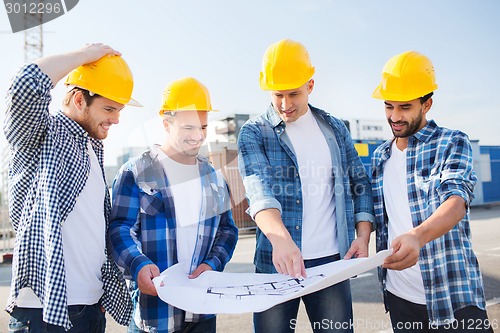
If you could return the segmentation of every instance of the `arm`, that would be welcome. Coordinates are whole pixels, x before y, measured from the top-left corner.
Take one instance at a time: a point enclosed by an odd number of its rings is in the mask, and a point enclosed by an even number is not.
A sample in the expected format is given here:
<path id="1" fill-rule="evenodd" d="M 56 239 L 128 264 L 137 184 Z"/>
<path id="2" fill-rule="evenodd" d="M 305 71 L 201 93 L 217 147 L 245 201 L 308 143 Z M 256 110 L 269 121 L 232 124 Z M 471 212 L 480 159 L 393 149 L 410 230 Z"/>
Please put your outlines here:
<path id="1" fill-rule="evenodd" d="M 93 62 L 108 54 L 121 55 L 118 51 L 116 51 L 109 46 L 99 43 L 92 44 L 88 44 L 79 49 L 78 50 L 62 54 L 49 56 L 35 61 L 35 62 L 44 74 L 45 73 L 49 78 L 54 86 L 64 77 L 74 69 L 82 65 Z"/>
<path id="2" fill-rule="evenodd" d="M 37 148 L 45 136 L 47 128 L 50 123 L 49 107 L 51 100 L 50 91 L 61 78 L 78 66 L 98 59 L 106 54 L 120 54 L 108 46 L 100 44 L 90 44 L 77 51 L 64 54 L 51 56 L 37 60 L 34 64 L 30 64 L 23 67 L 13 79 L 7 94 L 7 110 L 4 122 L 4 132 L 10 145 L 17 149 L 31 150 Z"/>
<path id="3" fill-rule="evenodd" d="M 263 142 L 261 131 L 255 124 L 246 124 L 240 131 L 238 142 L 239 153 L 238 156 L 238 162 L 240 173 L 243 179 L 245 190 L 249 203 L 249 213 L 255 221 L 259 228 L 269 240 L 272 246 L 273 263 L 277 271 L 281 273 L 296 277 L 301 275 L 305 277 L 305 270 L 302 256 L 298 248 L 292 239 L 282 220 L 281 213 L 281 203 L 276 199 L 272 189 L 272 168 L 267 157 Z"/>
<path id="4" fill-rule="evenodd" d="M 125 165 L 119 172 L 113 184 L 113 202 L 110 220 L 109 240 L 111 253 L 118 266 L 122 268 L 126 276 L 131 276 L 138 284 L 139 288 L 143 293 L 151 295 L 156 295 L 156 290 L 151 280 L 160 274 L 158 267 L 147 257 L 143 254 L 138 245 L 139 241 L 137 238 L 138 226 L 137 226 L 140 207 L 139 196 L 139 189 L 135 182 L 134 174 Z"/>
<path id="5" fill-rule="evenodd" d="M 456 224 L 462 220 L 466 212 L 466 208 L 463 198 L 454 194 L 446 200 L 430 217 L 421 224 L 408 232 L 394 239 L 391 245 L 393 249 L 394 253 L 386 258 L 383 267 L 388 269 L 401 270 L 412 266 L 416 264 L 418 260 L 421 247 L 429 242 L 438 238 L 450 231 Z"/>
<path id="6" fill-rule="evenodd" d="M 343 259 L 349 259 L 353 257 L 367 257 L 369 253 L 369 247 L 370 235 L 373 229 L 374 216 L 372 190 L 370 180 L 365 168 L 360 159 L 352 141 L 351 136 L 342 122 L 342 127 L 344 130 L 344 141 L 346 149 L 346 155 L 348 172 L 351 186 L 351 192 L 353 197 L 355 225 L 357 237 L 352 243 L 350 248 Z"/>
<path id="7" fill-rule="evenodd" d="M 299 249 L 291 237 L 289 232 L 285 227 L 282 221 L 280 211 L 276 209 L 265 209 L 258 212 L 255 216 L 255 221 L 260 230 L 264 233 L 271 243 L 273 248 L 272 255 L 273 264 L 278 272 L 283 274 L 287 274 L 293 277 L 299 278 L 301 276 L 306 278 L 306 273 L 303 258 Z"/>
<path id="8" fill-rule="evenodd" d="M 441 181 L 439 187 L 435 189 L 442 203 L 429 217 L 418 226 L 394 240 L 391 245 L 395 252 L 394 254 L 386 258 L 384 268 L 400 270 L 414 265 L 418 260 L 420 249 L 426 244 L 446 234 L 462 220 L 467 212 L 470 203 L 473 197 L 473 190 L 476 178 L 472 168 L 472 150 L 467 136 L 460 132 L 452 134 L 452 138 L 446 150 L 442 169 L 440 175 Z"/>

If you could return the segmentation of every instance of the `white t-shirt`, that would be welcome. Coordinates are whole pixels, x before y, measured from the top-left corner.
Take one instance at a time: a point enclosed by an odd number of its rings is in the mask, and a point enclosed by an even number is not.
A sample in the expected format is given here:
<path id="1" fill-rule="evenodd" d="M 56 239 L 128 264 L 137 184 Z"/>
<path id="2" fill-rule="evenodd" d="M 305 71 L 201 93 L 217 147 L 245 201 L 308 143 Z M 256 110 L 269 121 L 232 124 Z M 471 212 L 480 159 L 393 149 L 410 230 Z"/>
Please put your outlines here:
<path id="1" fill-rule="evenodd" d="M 406 166 L 406 149 L 402 151 L 396 146 L 396 140 L 393 141 L 391 156 L 384 165 L 383 186 L 384 201 L 388 217 L 388 238 L 389 246 L 396 237 L 407 232 L 413 228 L 411 217 L 411 213 L 409 205 Z M 388 291 L 397 296 L 416 304 L 426 304 L 423 281 L 419 264 L 415 265 L 402 271 L 391 270 L 387 270 L 387 276 L 386 287 Z"/>
<path id="2" fill-rule="evenodd" d="M 161 149 L 157 148 L 159 152 L 159 157 L 170 184 L 170 189 L 172 192 L 175 210 L 176 226 L 176 238 L 177 256 L 178 262 L 186 267 L 186 273 L 190 273 L 189 271 L 194 251 L 196 244 L 202 199 L 202 186 L 200 176 L 198 163 L 192 165 L 188 165 L 176 162 L 165 154 Z"/>
<path id="3" fill-rule="evenodd" d="M 86 183 L 66 221 L 62 225 L 62 235 L 66 277 L 66 282 L 68 305 L 89 305 L 97 303 L 103 294 L 101 268 L 105 261 L 105 230 L 104 207 L 105 193 L 107 189 L 97 157 L 89 141 L 88 150 L 90 161 L 90 172 Z M 17 307 L 42 308 L 41 304 L 31 288 L 22 288 L 17 301 Z"/>
<path id="4" fill-rule="evenodd" d="M 303 213 L 302 232 L 302 255 L 304 259 L 314 259 L 339 253 L 336 230 L 335 202 L 331 155 L 327 142 L 312 112 L 308 109 L 306 113 L 295 121 L 286 124 L 286 133 L 290 139 L 297 159 L 301 184 Z"/>

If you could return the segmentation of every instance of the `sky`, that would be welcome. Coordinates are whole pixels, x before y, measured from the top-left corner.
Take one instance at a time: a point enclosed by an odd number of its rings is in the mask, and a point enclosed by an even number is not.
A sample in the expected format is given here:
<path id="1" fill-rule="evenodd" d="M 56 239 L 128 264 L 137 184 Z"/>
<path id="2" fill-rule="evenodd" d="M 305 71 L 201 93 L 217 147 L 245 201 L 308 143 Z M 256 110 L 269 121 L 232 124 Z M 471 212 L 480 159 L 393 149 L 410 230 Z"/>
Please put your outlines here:
<path id="1" fill-rule="evenodd" d="M 309 99 L 310 103 L 342 119 L 385 119 L 383 102 L 372 98 L 371 94 L 379 82 L 382 68 L 390 57 L 408 50 L 415 50 L 428 56 L 435 66 L 438 89 L 435 93 L 433 106 L 428 116 L 442 126 L 462 130 L 482 145 L 500 145 L 500 107 L 496 99 L 500 92 L 500 0 L 300 0 L 259 0 L 245 1 L 223 0 L 81 0 L 76 7 L 64 15 L 43 25 L 44 56 L 76 50 L 86 43 L 99 42 L 108 44 L 121 52 L 131 68 L 135 79 L 134 98 L 144 104 L 143 108 L 126 107 L 121 113 L 120 124 L 113 126 L 105 143 L 105 164 L 112 165 L 124 148 L 161 143 L 165 137 L 158 112 L 163 90 L 168 82 L 186 76 L 193 76 L 205 84 L 210 91 L 213 107 L 222 111 L 209 117 L 215 120 L 236 113 L 258 114 L 265 111 L 270 102 L 269 93 L 259 89 L 259 75 L 263 54 L 269 45 L 284 38 L 300 41 L 308 50 L 315 70 L 315 89 Z M 1 109 L 6 109 L 4 98 L 12 76 L 24 62 L 24 32 L 12 34 L 5 8 L 0 7 L 0 79 Z M 65 90 L 61 81 L 53 90 L 52 111 L 59 110 Z M 3 131 L 0 135 L 0 148 L 6 145 Z M 0 119 L 3 123 L 4 112 L 0 112 Z"/>

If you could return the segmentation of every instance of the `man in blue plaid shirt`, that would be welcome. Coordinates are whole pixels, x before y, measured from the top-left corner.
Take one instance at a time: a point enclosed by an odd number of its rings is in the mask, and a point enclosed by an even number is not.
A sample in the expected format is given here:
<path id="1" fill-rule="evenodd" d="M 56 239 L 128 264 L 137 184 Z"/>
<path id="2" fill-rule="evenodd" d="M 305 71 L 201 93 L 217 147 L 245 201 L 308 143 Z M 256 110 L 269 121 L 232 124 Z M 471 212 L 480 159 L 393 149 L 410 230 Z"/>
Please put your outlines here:
<path id="1" fill-rule="evenodd" d="M 105 309 L 123 326 L 130 321 L 132 305 L 123 277 L 107 250 L 106 241 L 110 203 L 103 167 L 103 140 L 107 137 L 110 126 L 118 123 L 120 113 L 125 104 L 139 105 L 132 100 L 133 78 L 130 69 L 118 52 L 104 44 L 89 44 L 77 51 L 47 57 L 22 67 L 13 80 L 7 95 L 8 106 L 4 126 L 5 135 L 10 146 L 11 158 L 9 169 L 9 212 L 16 234 L 12 272 L 12 286 L 6 310 L 11 314 L 9 332 L 88 332 L 103 333 L 105 329 Z M 62 110 L 54 114 L 49 113 L 52 88 L 69 73 L 66 80 L 67 91 Z"/>
<path id="2" fill-rule="evenodd" d="M 471 146 L 467 135 L 462 132 L 439 127 L 435 122 L 425 119 L 433 104 L 432 95 L 437 88 L 433 65 L 427 57 L 415 51 L 408 51 L 391 58 L 384 67 L 380 84 L 373 93 L 373 97 L 384 100 L 387 120 L 395 137 L 377 148 L 372 157 L 372 181 L 376 219 L 377 251 L 393 248 L 394 253 L 388 257 L 379 272 L 386 308 L 390 313 L 394 332 L 492 332 L 485 309 L 483 283 L 477 259 L 472 249 L 469 219 L 469 209 L 476 178 L 473 167 Z"/>
<path id="3" fill-rule="evenodd" d="M 173 307 L 159 299 L 152 279 L 159 276 L 160 272 L 177 263 L 184 266 L 186 275 L 194 279 L 206 270 L 222 271 L 234 251 L 238 233 L 231 214 L 228 188 L 220 172 L 216 172 L 205 157 L 198 154 L 206 136 L 208 111 L 212 111 L 209 93 L 206 87 L 194 78 L 189 77 L 173 81 L 165 89 L 160 113 L 167 136 L 162 145 L 155 145 L 149 150 L 123 165 L 114 181 L 110 233 L 113 256 L 131 282 L 131 289 L 134 305 L 134 317 L 129 327 L 129 332 L 170 332 L 215 333 L 216 319 L 214 315 L 200 315 L 189 313 Z"/>
<path id="4" fill-rule="evenodd" d="M 354 147 L 348 130 L 342 121 L 323 111 L 308 104 L 308 98 L 314 87 L 314 69 L 311 65 L 308 52 L 302 44 L 286 39 L 270 45 L 264 56 L 260 83 L 262 89 L 270 91 L 271 104 L 265 113 L 249 121 L 241 128 L 238 141 L 239 153 L 239 166 L 249 203 L 249 213 L 258 225 L 256 250 L 254 261 L 257 273 L 282 273 L 295 277 L 306 276 L 305 269 L 341 259 L 368 256 L 368 246 L 373 220 L 373 207 L 369 179 Z M 300 300 L 304 302 L 314 332 L 352 332 L 352 306 L 349 279 L 314 293 L 283 303 L 263 312 L 254 314 L 254 328 L 257 333 L 294 332 Z"/>

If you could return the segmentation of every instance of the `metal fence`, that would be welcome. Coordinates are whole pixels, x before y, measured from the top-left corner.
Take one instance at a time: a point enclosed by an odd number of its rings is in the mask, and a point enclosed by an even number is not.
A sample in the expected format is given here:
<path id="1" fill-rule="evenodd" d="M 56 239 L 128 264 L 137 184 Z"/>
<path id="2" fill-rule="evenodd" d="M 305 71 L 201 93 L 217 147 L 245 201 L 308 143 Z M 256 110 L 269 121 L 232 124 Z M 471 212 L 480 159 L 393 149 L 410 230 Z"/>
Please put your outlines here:
<path id="1" fill-rule="evenodd" d="M 8 211 L 8 207 L 0 207 L 0 254 L 11 253 L 13 249 L 15 234 L 14 230 L 10 222 Z"/>

